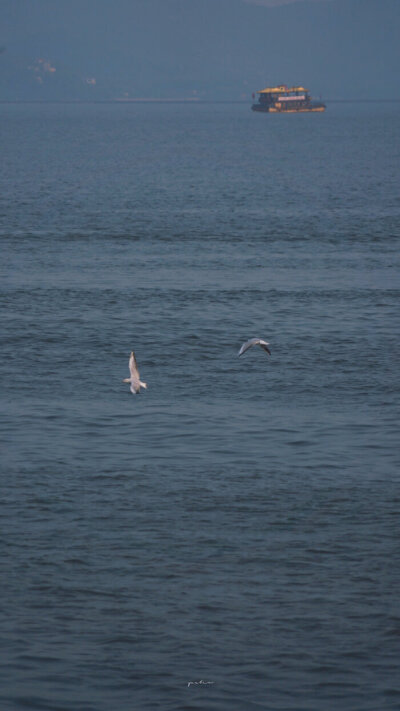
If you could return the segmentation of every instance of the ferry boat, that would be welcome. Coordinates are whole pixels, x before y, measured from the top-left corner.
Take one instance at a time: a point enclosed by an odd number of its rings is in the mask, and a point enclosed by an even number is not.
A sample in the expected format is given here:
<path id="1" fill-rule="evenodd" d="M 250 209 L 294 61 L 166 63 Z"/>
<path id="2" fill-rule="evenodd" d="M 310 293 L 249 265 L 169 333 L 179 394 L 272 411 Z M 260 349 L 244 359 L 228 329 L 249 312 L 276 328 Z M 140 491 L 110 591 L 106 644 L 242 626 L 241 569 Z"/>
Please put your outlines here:
<path id="1" fill-rule="evenodd" d="M 251 108 L 254 111 L 274 113 L 322 112 L 326 110 L 326 105 L 321 102 L 316 102 L 312 100 L 307 89 L 301 86 L 289 87 L 284 85 L 273 87 L 268 87 L 257 92 L 259 96 L 258 102 L 253 104 Z M 256 95 L 253 94 L 253 100 Z"/>

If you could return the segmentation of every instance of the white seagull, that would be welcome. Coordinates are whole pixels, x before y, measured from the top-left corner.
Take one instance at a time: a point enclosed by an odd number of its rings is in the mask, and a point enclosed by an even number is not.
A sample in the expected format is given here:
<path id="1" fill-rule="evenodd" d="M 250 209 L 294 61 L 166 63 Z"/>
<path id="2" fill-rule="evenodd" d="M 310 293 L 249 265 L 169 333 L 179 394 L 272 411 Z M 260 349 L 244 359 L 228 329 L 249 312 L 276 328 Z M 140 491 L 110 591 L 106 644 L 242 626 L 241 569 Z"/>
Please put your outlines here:
<path id="1" fill-rule="evenodd" d="M 147 383 L 140 381 L 139 371 L 138 369 L 134 352 L 132 351 L 130 356 L 129 363 L 129 368 L 131 377 L 123 380 L 123 382 L 127 382 L 131 383 L 130 389 L 132 394 L 136 394 L 140 392 L 141 387 L 147 389 Z"/>
<path id="2" fill-rule="evenodd" d="M 268 347 L 269 343 L 262 339 L 258 338 L 252 338 L 243 344 L 238 354 L 240 356 L 247 350 L 251 347 L 256 345 L 260 345 L 269 355 L 271 355 L 271 351 Z"/>

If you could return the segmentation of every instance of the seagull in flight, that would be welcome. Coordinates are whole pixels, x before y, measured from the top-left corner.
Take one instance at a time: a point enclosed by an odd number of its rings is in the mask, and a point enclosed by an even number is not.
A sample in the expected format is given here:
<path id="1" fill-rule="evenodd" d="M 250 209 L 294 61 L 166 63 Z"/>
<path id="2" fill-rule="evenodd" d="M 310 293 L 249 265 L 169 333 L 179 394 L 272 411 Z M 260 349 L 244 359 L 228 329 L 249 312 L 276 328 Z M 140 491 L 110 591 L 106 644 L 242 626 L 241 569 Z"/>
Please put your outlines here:
<path id="1" fill-rule="evenodd" d="M 264 340 L 260 338 L 252 338 L 244 343 L 240 349 L 238 355 L 239 356 L 240 356 L 251 347 L 256 345 L 260 345 L 270 356 L 271 352 L 269 348 L 268 349 L 269 343 Z"/>
<path id="2" fill-rule="evenodd" d="M 131 384 L 130 389 L 133 395 L 141 392 L 140 391 L 141 387 L 147 389 L 147 383 L 140 381 L 139 372 L 134 352 L 132 351 L 130 356 L 129 363 L 129 368 L 131 377 L 123 380 L 123 382 L 128 382 Z"/>

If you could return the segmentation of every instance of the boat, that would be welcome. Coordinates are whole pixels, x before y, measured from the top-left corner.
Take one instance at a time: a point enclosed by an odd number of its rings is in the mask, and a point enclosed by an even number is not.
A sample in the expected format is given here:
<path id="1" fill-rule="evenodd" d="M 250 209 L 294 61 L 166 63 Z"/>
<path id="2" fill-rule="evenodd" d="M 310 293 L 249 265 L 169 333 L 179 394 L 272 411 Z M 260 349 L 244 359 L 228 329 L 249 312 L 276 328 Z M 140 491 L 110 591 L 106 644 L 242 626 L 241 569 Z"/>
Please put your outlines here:
<path id="1" fill-rule="evenodd" d="M 258 101 L 251 106 L 253 111 L 273 113 L 288 113 L 311 112 L 321 112 L 325 111 L 326 107 L 325 103 L 313 101 L 307 88 L 300 86 L 289 87 L 284 85 L 268 87 L 257 92 L 259 96 Z M 253 94 L 253 100 L 256 95 Z"/>

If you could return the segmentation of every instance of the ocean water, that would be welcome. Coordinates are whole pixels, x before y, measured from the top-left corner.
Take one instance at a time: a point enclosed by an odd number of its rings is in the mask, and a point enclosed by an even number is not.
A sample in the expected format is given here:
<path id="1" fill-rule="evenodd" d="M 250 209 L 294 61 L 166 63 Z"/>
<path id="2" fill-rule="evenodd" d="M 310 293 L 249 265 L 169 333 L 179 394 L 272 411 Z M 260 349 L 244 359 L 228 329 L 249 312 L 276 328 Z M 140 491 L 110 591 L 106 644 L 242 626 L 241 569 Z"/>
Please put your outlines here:
<path id="1" fill-rule="evenodd" d="M 2 384 L 0 433 L 2 438 L 1 637 L 0 707 L 6 711 L 253 711 L 393 711 L 400 708 L 399 507 L 399 220 L 400 104 L 329 105 L 327 113 L 279 116 L 255 115 L 247 105 L 129 105 L 1 105 L 0 225 L 1 247 Z M 124 382 L 132 348 L 149 389 L 135 397 Z M 237 358 L 241 343 L 254 335 L 270 341 L 271 357 L 257 347 Z"/>

